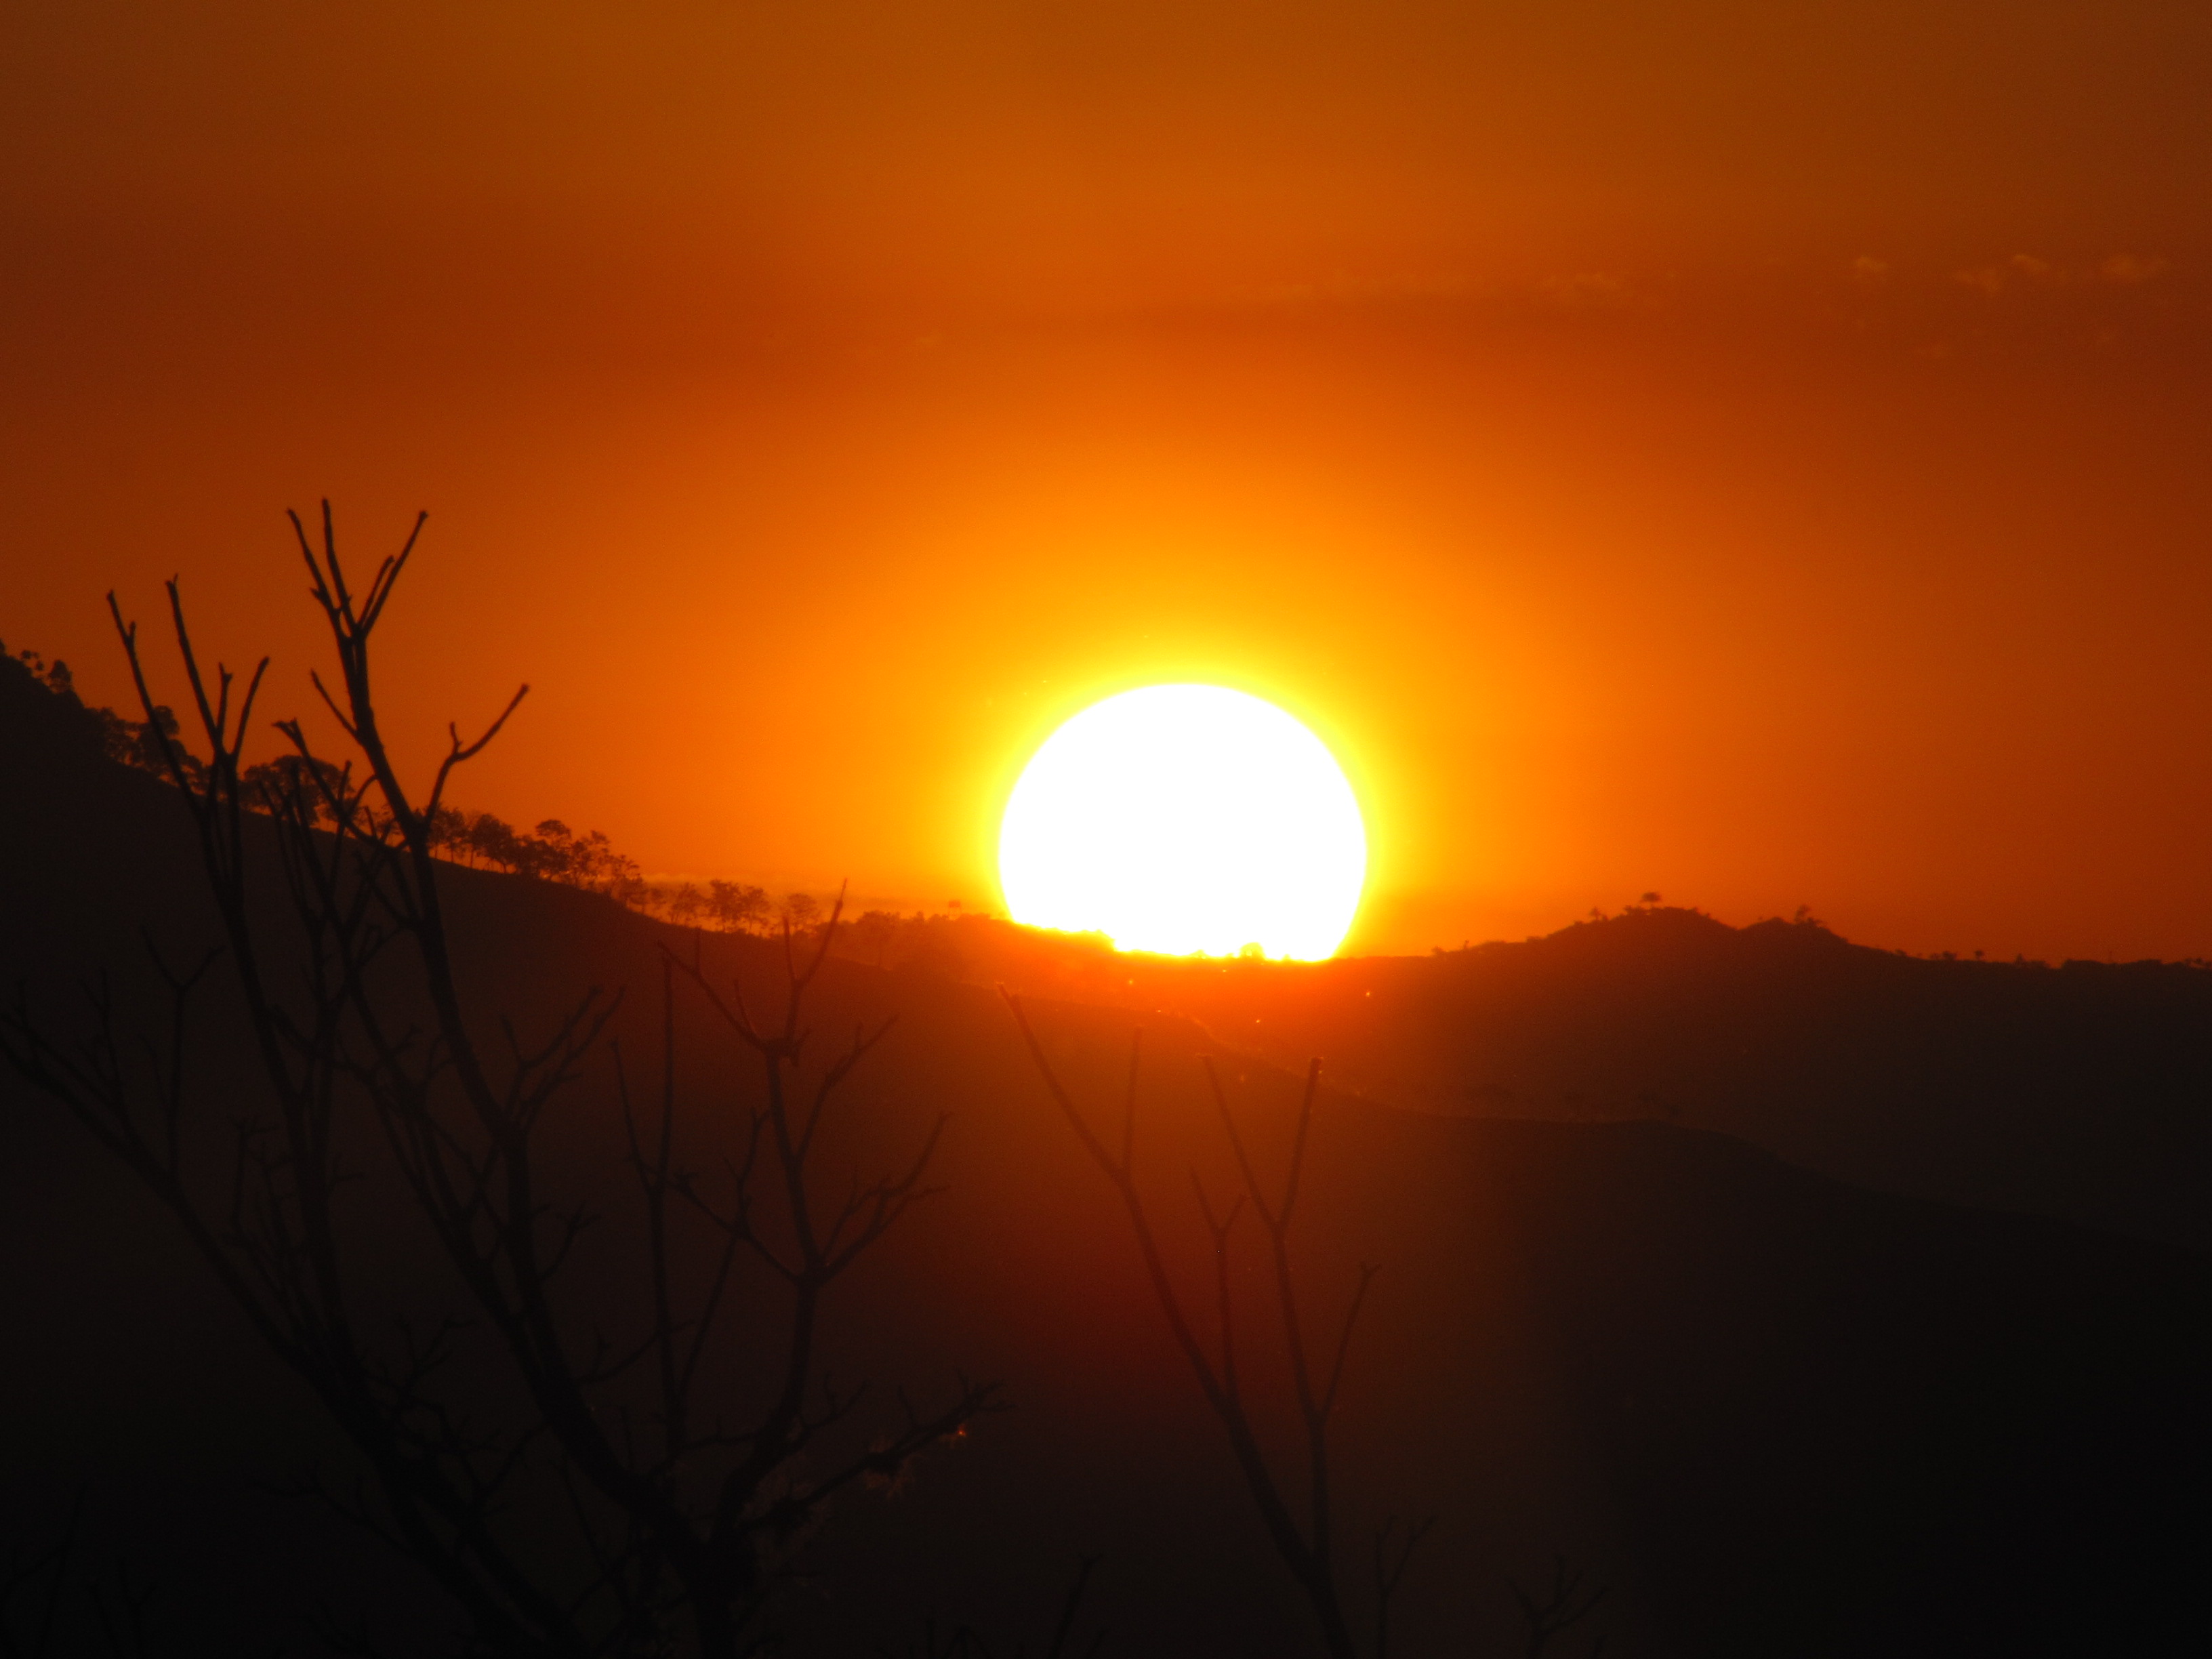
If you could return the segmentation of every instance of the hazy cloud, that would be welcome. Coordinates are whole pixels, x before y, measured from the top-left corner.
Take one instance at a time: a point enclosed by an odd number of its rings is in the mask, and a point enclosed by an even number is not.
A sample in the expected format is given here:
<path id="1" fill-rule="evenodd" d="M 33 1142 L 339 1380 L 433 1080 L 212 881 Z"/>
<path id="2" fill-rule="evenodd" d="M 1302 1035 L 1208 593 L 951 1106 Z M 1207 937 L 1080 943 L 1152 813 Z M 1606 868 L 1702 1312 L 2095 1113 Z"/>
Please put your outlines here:
<path id="1" fill-rule="evenodd" d="M 2052 262 L 2031 254 L 2015 253 L 2004 261 L 1955 271 L 1956 283 L 1992 296 L 2011 289 L 2046 289 L 2066 286 L 2070 283 L 2099 283 L 2131 287 L 2154 281 L 2172 270 L 2170 260 L 2119 252 L 2077 275 Z"/>
<path id="2" fill-rule="evenodd" d="M 2035 255 L 2017 252 L 2003 261 L 1984 266 L 1959 270 L 1954 276 L 1962 285 L 1993 295 L 2011 288 L 2044 289 L 2063 286 L 2069 279 L 2064 269 Z"/>
<path id="3" fill-rule="evenodd" d="M 2106 282 L 2122 286 L 2136 286 L 2155 280 L 2172 270 L 2171 262 L 2162 258 L 2146 258 L 2124 252 L 2111 255 L 2098 266 L 2096 275 Z"/>

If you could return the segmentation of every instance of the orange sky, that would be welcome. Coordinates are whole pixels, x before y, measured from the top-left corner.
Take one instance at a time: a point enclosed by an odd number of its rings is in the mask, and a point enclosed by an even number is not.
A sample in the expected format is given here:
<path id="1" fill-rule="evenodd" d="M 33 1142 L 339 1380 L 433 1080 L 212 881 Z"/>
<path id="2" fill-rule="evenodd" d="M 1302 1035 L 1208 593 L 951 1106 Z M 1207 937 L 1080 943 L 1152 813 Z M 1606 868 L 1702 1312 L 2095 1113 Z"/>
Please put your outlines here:
<path id="1" fill-rule="evenodd" d="M 99 603 L 111 584 L 150 616 L 173 569 L 226 651 L 276 650 L 280 706 L 300 708 L 313 645 L 278 513 L 331 494 L 358 557 L 394 546 L 418 504 L 434 516 L 388 652 L 392 721 L 430 733 L 537 688 L 466 796 L 507 816 L 601 827 L 650 868 L 988 905 L 994 816 L 1027 746 L 1091 697 L 1154 678 L 1217 678 L 1281 701 L 1337 748 L 1370 810 L 1376 890 L 1352 947 L 1396 951 L 1547 928 L 1652 889 L 1737 921 L 1801 904 L 1869 943 L 2047 956 L 2212 955 L 2212 15 L 2201 6 L 1015 4 L 102 6 L 12 6 L 0 36 L 0 639 L 69 656 L 96 697 L 123 696 Z"/>

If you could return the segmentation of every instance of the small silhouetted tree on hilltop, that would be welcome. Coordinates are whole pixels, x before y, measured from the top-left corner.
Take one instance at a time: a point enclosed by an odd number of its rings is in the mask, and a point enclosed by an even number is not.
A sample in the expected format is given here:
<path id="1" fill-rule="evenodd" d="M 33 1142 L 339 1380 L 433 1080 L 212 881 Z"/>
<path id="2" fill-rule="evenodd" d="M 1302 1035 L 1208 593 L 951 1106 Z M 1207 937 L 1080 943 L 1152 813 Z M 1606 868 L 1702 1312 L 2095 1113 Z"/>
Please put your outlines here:
<path id="1" fill-rule="evenodd" d="M 765 929 L 772 912 L 766 891 L 757 886 L 721 880 L 710 881 L 705 908 L 706 914 L 716 926 L 726 931 L 747 932 Z"/>
<path id="2" fill-rule="evenodd" d="M 912 1460 L 994 1407 L 994 1389 L 962 1380 L 933 1408 L 866 1412 L 860 1389 L 831 1390 L 819 1374 L 824 1325 L 838 1282 L 926 1197 L 935 1131 L 893 1172 L 829 1181 L 815 1147 L 844 1081 L 885 1036 L 883 1026 L 817 1060 L 802 1022 L 840 913 L 803 951 L 785 933 L 783 1009 L 763 1020 L 690 963 L 664 957 L 658 1086 L 639 1094 L 621 1071 L 619 1128 L 636 1229 L 609 1237 L 592 1201 L 562 1194 L 547 1144 L 558 1105 L 605 1031 L 611 1006 L 595 990 L 532 1037 L 502 1019 L 503 1045 L 485 1045 L 453 963 L 440 855 L 455 834 L 443 802 L 453 775 L 491 742 L 524 693 L 475 740 L 451 739 L 426 791 L 403 781 L 379 723 L 370 647 L 415 539 L 356 594 L 340 562 L 325 504 L 319 548 L 293 520 L 339 670 L 335 691 L 314 683 L 352 746 L 347 762 L 316 756 L 296 720 L 280 723 L 292 753 L 264 768 L 240 763 L 264 672 L 203 673 L 175 583 L 167 587 L 173 632 L 210 759 L 191 765 L 150 691 L 135 627 L 109 602 L 162 762 L 189 808 L 224 948 L 196 965 L 159 963 L 169 1029 L 149 1040 L 127 1031 L 103 985 L 94 988 L 89 1030 L 65 1039 L 19 997 L 0 1027 L 4 1055 L 143 1182 L 271 1352 L 301 1380 L 358 1454 L 363 1477 L 323 1495 L 427 1571 L 467 1618 L 469 1651 L 511 1656 L 735 1655 L 753 1650 L 792 1552 L 836 1497 L 866 1481 L 893 1482 Z M 675 999 L 680 988 L 705 1002 L 754 1066 L 759 1104 L 708 1130 L 677 1089 Z M 243 1009 L 260 1078 L 257 1092 L 204 1102 L 191 1072 L 187 1014 L 218 965 Z M 364 1241 L 413 1215 L 465 1294 L 465 1310 L 364 1311 L 379 1291 Z M 612 1316 L 586 1303 L 573 1264 L 598 1245 L 597 1279 L 632 1275 Z M 747 1357 L 767 1361 L 766 1400 L 747 1416 L 732 1404 Z M 281 886 L 289 938 L 268 937 L 254 890 Z M 405 1203 L 377 1205 L 368 1176 L 398 1186 Z M 550 822 L 536 839 L 575 849 L 578 839 Z M 781 1312 L 740 1287 L 780 1286 Z"/>

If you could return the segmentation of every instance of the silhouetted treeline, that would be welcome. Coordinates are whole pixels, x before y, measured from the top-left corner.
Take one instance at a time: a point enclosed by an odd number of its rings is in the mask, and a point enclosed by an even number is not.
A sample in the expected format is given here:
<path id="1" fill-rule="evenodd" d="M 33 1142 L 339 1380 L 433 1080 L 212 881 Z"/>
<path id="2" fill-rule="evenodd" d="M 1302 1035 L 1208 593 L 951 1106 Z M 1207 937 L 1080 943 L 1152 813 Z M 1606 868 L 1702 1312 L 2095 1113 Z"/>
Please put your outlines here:
<path id="1" fill-rule="evenodd" d="M 72 673 L 64 660 L 48 662 L 34 651 L 27 649 L 12 655 L 0 644 L 0 698 L 23 717 L 21 724 L 69 747 L 94 750 L 112 760 L 166 776 L 159 741 L 149 722 L 129 720 L 111 709 L 86 704 L 76 690 Z M 166 705 L 153 711 L 162 732 L 173 742 L 179 730 L 175 715 Z M 188 769 L 197 772 L 201 762 L 185 750 Z"/>
<path id="2" fill-rule="evenodd" d="M 605 893 L 640 908 L 650 890 L 635 860 L 614 849 L 605 833 L 594 830 L 579 836 L 557 817 L 543 820 L 532 830 L 519 830 L 492 814 L 442 806 L 431 826 L 434 849 L 439 856 L 474 867 L 495 869 Z"/>
<path id="3" fill-rule="evenodd" d="M 647 879 L 635 859 L 616 848 L 602 830 L 577 831 L 552 817 L 520 829 L 491 813 L 441 805 L 430 825 L 433 850 L 441 858 L 473 868 L 495 870 L 603 894 L 635 910 L 691 927 L 732 933 L 770 933 L 788 924 L 795 934 L 811 935 L 822 925 L 823 906 L 811 894 L 793 893 L 778 901 L 760 885 L 717 879 L 701 882 Z M 162 740 L 179 756 L 187 779 L 200 779 L 205 763 L 180 740 L 179 720 L 167 705 L 156 705 L 153 721 L 136 721 L 81 698 L 68 665 L 27 649 L 11 656 L 0 646 L 0 696 L 65 747 L 90 750 L 170 782 Z M 338 798 L 342 776 L 330 763 L 288 754 L 243 769 L 240 776 L 249 807 L 295 796 L 318 803 Z M 295 784 L 313 771 L 324 772 L 325 789 L 295 792 Z"/>

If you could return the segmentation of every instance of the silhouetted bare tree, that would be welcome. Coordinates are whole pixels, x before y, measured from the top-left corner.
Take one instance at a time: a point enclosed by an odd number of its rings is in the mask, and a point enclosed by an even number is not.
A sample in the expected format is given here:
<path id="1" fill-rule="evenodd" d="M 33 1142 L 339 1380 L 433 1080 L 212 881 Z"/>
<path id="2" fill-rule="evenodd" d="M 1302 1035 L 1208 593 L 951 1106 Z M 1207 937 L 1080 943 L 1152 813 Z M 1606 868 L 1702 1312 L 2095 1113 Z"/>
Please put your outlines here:
<path id="1" fill-rule="evenodd" d="M 61 1529 L 52 1540 L 14 1545 L 0 1560 L 0 1659 L 46 1659 L 57 1651 L 57 1635 L 65 1622 L 64 1603 L 72 1588 L 71 1571 L 82 1508 L 82 1493 Z"/>
<path id="2" fill-rule="evenodd" d="M 1554 1639 L 1591 1618 L 1604 1598 L 1604 1589 L 1586 1585 L 1584 1571 L 1570 1567 L 1564 1558 L 1555 1558 L 1551 1584 L 1539 1595 L 1510 1578 L 1508 1583 L 1526 1627 L 1525 1659 L 1547 1659 Z M 1606 1644 L 1601 1634 L 1590 1648 L 1591 1659 L 1599 1659 Z"/>
<path id="3" fill-rule="evenodd" d="M 642 1213 L 634 1328 L 605 1330 L 564 1273 L 599 1213 L 586 1200 L 556 1196 L 544 1131 L 555 1104 L 600 1041 L 613 1005 L 594 989 L 527 1042 L 502 1018 L 503 1054 L 480 1038 L 455 970 L 437 853 L 452 820 L 441 816 L 453 771 L 483 750 L 522 697 L 472 741 L 450 740 L 425 795 L 410 791 L 379 723 L 371 641 L 419 536 L 384 562 L 363 594 L 349 589 L 325 503 L 320 547 L 292 520 L 340 668 L 337 691 L 314 685 L 356 749 L 337 766 L 315 757 L 298 721 L 279 726 L 294 750 L 285 763 L 246 769 L 246 732 L 267 660 L 241 685 L 220 665 L 211 684 L 195 653 L 176 583 L 167 586 L 176 641 L 212 759 L 191 765 L 157 716 L 134 625 L 109 599 L 146 717 L 187 805 L 266 1091 L 259 1100 L 223 1099 L 229 1155 L 210 1170 L 186 1047 L 190 1004 L 218 956 L 179 969 L 155 957 L 168 1002 L 166 1031 L 135 1042 L 100 983 L 88 1035 L 65 1041 L 33 1018 L 25 992 L 0 1024 L 0 1048 L 29 1081 L 58 1101 L 176 1217 L 193 1247 L 265 1344 L 311 1390 L 361 1455 L 367 1477 L 349 1491 L 315 1485 L 352 1517 L 423 1565 L 466 1615 L 472 1650 L 505 1655 L 672 1654 L 729 1659 L 757 1643 L 781 1565 L 831 1498 L 859 1483 L 894 1477 L 995 1405 L 995 1389 L 961 1379 L 940 1409 L 864 1414 L 860 1389 L 832 1392 L 818 1376 L 825 1297 L 852 1264 L 927 1195 L 934 1130 L 904 1169 L 824 1203 L 815 1136 L 846 1078 L 884 1036 L 872 1031 L 811 1066 L 801 1020 L 838 912 L 802 956 L 786 931 L 780 1019 L 757 1025 L 695 962 L 664 961 L 660 1091 L 650 1110 L 621 1095 L 627 1161 Z M 717 1184 L 692 1166 L 698 1135 L 675 1082 L 677 980 L 696 984 L 758 1066 L 763 1104 L 713 1141 L 738 1148 Z M 347 1201 L 378 1149 L 465 1291 L 468 1316 L 365 1313 L 367 1232 L 398 1224 L 398 1206 Z M 732 1285 L 749 1256 L 787 1287 L 781 1316 L 739 1319 Z M 748 1422 L 714 1410 L 749 1352 L 766 1357 L 769 1398 Z M 290 937 L 273 942 L 258 922 L 258 890 L 272 850 Z M 463 1356 L 504 1378 L 495 1410 Z M 548 1544 L 549 1517 L 565 1516 L 565 1542 Z"/>
<path id="4" fill-rule="evenodd" d="M 1290 1246 L 1322 1063 L 1313 1060 L 1305 1077 L 1288 1170 L 1279 1198 L 1270 1201 L 1209 1058 L 1202 1062 L 1206 1082 L 1236 1162 L 1243 1192 L 1224 1210 L 1217 1209 L 1194 1171 L 1192 1178 L 1198 1204 L 1213 1244 L 1218 1353 L 1209 1353 L 1185 1312 L 1135 1177 L 1134 1154 L 1141 1034 L 1133 1035 L 1119 1147 L 1109 1148 L 1074 1104 L 1048 1059 L 1019 1000 L 1000 990 L 1048 1091 L 1088 1156 L 1121 1196 L 1156 1301 L 1206 1400 L 1218 1418 L 1268 1537 L 1301 1590 L 1330 1659 L 1358 1659 L 1359 1651 L 1339 1589 L 1328 1430 L 1362 1305 L 1378 1268 L 1364 1263 L 1323 1365 L 1313 1360 Z M 1276 1295 L 1276 1311 L 1303 1437 L 1306 1500 L 1303 1519 L 1295 1512 L 1255 1429 L 1237 1358 L 1236 1304 L 1230 1270 L 1230 1236 L 1249 1206 L 1264 1233 Z M 1428 1529 L 1425 1523 L 1403 1534 L 1389 1527 L 1374 1540 L 1375 1624 L 1372 1659 L 1388 1659 L 1390 1604 L 1413 1552 Z"/>
<path id="5" fill-rule="evenodd" d="M 102 1659 L 151 1659 L 164 1649 L 154 1638 L 148 1614 L 153 1588 L 136 1575 L 126 1560 L 117 1559 L 105 1570 L 79 1568 L 84 1493 L 79 1492 L 58 1531 L 47 1541 L 16 1544 L 0 1555 L 0 1659 L 69 1659 L 96 1654 Z"/>

